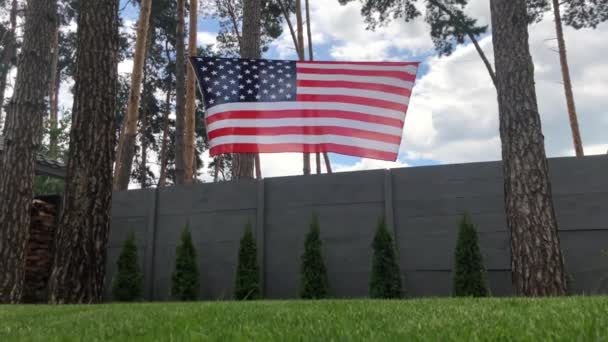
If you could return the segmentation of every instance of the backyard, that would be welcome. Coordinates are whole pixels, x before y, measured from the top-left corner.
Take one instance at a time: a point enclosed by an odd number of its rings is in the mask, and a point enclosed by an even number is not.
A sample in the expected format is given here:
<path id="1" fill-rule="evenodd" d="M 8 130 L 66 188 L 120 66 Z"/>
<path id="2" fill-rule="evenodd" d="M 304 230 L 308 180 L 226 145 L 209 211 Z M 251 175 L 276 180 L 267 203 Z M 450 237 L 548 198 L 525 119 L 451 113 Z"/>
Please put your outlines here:
<path id="1" fill-rule="evenodd" d="M 507 340 L 512 341 L 596 341 L 608 339 L 608 297 L 567 297 L 547 299 L 420 299 L 387 301 L 375 300 L 281 301 L 113 304 L 78 306 L 0 306 L 0 341 L 104 341 L 110 339 L 124 341 L 179 341 L 183 340 L 240 341 L 444 341 L 452 340 L 465 341 Z"/>

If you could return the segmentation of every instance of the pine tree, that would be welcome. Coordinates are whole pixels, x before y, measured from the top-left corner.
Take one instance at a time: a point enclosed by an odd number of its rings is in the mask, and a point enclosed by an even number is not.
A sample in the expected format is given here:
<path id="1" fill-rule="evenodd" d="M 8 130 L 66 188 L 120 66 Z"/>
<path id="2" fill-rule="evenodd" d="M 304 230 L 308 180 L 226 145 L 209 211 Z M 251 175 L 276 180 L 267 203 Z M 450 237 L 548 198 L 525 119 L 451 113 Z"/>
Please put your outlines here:
<path id="1" fill-rule="evenodd" d="M 534 66 L 528 43 L 528 14 L 525 0 L 491 0 L 490 4 L 492 19 L 492 42 L 494 49 L 499 110 L 500 131 L 502 147 L 505 201 L 507 224 L 511 232 L 512 275 L 517 294 L 529 296 L 553 296 L 566 294 L 566 286 L 563 259 L 552 197 L 552 193 L 543 135 L 534 82 Z M 544 241 L 540 245 L 535 241 Z"/>
<path id="2" fill-rule="evenodd" d="M 199 287 L 199 274 L 196 259 L 196 251 L 192 241 L 192 238 L 188 223 L 181 235 L 181 242 L 176 251 L 176 260 L 175 269 L 172 276 L 172 285 L 171 294 L 174 299 L 184 301 L 189 301 L 196 300 Z"/>
<path id="3" fill-rule="evenodd" d="M 472 223 L 468 214 L 464 214 L 460 225 L 457 243 L 455 251 L 455 262 L 453 280 L 453 296 L 460 296 L 484 297 L 489 295 L 489 291 L 486 280 L 482 257 L 478 242 L 478 237 L 476 228 Z"/>
<path id="4" fill-rule="evenodd" d="M 123 245 L 123 247 L 117 263 L 117 273 L 112 284 L 112 295 L 114 300 L 125 302 L 140 300 L 142 293 L 142 276 L 137 257 L 137 249 L 135 241 L 135 237 L 133 233 L 131 233 Z"/>
<path id="5" fill-rule="evenodd" d="M 143 74 L 146 55 L 146 49 L 149 32 L 149 25 L 151 13 L 152 0 L 143 0 L 141 4 L 137 28 L 135 52 L 133 59 L 134 60 L 129 99 L 127 107 L 127 115 L 123 121 L 121 133 L 116 153 L 116 157 L 114 181 L 114 191 L 122 191 L 127 189 L 129 184 L 133 159 L 135 148 L 136 133 L 139 117 L 139 112 Z"/>
<path id="6" fill-rule="evenodd" d="M 112 169 L 115 145 L 115 117 L 117 110 L 118 78 L 117 66 L 120 56 L 118 0 L 106 1 L 80 0 L 78 14 L 78 32 L 76 36 L 76 61 L 73 68 L 75 81 L 70 142 L 63 210 L 57 232 L 53 271 L 49 281 L 50 301 L 54 303 L 98 303 L 102 301 L 106 264 L 106 251 L 110 225 L 110 213 L 112 190 Z"/>
<path id="7" fill-rule="evenodd" d="M 304 253 L 301 258 L 301 274 L 300 297 L 306 299 L 319 299 L 328 297 L 329 287 L 329 282 L 327 272 L 322 255 L 322 242 L 320 236 L 320 230 L 319 221 L 317 215 L 313 215 L 310 226 L 310 230 L 306 237 Z"/>
<path id="8" fill-rule="evenodd" d="M 257 261 L 257 249 L 255 240 L 252 231 L 251 224 L 248 223 L 240 243 L 235 289 L 235 298 L 238 300 L 249 300 L 258 299 L 260 296 L 260 288 L 259 269 Z"/>
<path id="9" fill-rule="evenodd" d="M 373 298 L 400 298 L 402 285 L 400 271 L 395 250 L 393 244 L 393 240 L 386 226 L 384 218 L 379 221 L 378 226 L 373 242 L 373 251 L 372 270 L 370 284 L 370 296 Z"/>
<path id="10" fill-rule="evenodd" d="M 25 254 L 30 222 L 30 211 L 32 200 L 35 162 L 35 156 L 40 146 L 40 138 L 42 131 L 42 118 L 45 113 L 45 96 L 48 90 L 51 60 L 51 45 L 46 35 L 55 25 L 57 7 L 55 0 L 29 0 L 25 12 L 25 21 L 22 29 L 23 39 L 12 97 L 6 108 L 6 123 L 4 127 L 4 149 L 0 162 L 0 303 L 14 303 L 20 300 L 23 287 Z"/>

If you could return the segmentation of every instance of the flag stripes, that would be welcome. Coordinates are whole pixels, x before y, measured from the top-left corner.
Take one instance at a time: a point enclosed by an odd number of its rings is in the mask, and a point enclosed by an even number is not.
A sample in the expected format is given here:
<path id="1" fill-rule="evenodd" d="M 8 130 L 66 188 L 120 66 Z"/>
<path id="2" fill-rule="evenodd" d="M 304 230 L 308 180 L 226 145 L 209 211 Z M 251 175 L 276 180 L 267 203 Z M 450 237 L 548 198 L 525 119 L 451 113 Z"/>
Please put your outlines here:
<path id="1" fill-rule="evenodd" d="M 419 63 L 379 62 L 297 62 L 258 60 L 239 60 L 224 64 L 224 59 L 218 58 L 195 59 L 192 64 L 201 68 L 198 72 L 201 89 L 205 89 L 206 120 L 211 155 L 226 153 L 328 152 L 385 160 L 397 160 L 404 122 Z"/>

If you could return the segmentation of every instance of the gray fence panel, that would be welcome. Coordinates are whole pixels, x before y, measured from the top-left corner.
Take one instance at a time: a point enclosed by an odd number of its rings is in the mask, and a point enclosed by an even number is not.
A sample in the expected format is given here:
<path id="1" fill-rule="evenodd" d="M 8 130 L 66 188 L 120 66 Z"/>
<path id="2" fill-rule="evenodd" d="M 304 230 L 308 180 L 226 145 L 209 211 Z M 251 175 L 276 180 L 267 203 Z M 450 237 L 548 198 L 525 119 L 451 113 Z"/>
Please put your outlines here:
<path id="1" fill-rule="evenodd" d="M 293 298 L 298 296 L 300 260 L 312 213 L 316 212 L 320 218 L 323 252 L 330 279 L 332 297 L 367 297 L 372 253 L 371 244 L 379 217 L 393 213 L 386 221 L 393 224 L 404 283 L 404 293 L 408 296 L 447 296 L 451 293 L 454 249 L 462 213 L 468 211 L 478 229 L 480 245 L 492 293 L 499 296 L 512 294 L 510 271 L 510 249 L 503 197 L 502 163 L 491 162 L 356 172 L 316 176 L 270 178 L 262 182 L 244 181 L 172 187 L 156 190 L 137 190 L 114 194 L 111 231 L 108 249 L 107 298 L 121 246 L 131 230 L 135 233 L 145 277 L 146 299 L 168 300 L 177 244 L 183 227 L 189 222 L 197 249 L 201 280 L 201 299 L 232 299 L 239 241 L 246 223 L 250 222 L 257 238 L 263 289 L 267 298 Z M 608 293 L 608 256 L 602 253 L 608 246 L 608 156 L 591 156 L 582 158 L 559 158 L 549 160 L 553 197 L 567 269 L 575 293 Z"/>

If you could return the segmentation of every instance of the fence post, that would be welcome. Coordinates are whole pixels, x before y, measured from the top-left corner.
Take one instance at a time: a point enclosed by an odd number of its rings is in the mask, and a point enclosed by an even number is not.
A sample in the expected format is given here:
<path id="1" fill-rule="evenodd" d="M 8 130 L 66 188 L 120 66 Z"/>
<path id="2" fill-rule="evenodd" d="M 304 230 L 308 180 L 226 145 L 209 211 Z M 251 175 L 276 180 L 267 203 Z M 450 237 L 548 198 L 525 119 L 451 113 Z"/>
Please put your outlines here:
<path id="1" fill-rule="evenodd" d="M 148 301 L 152 301 L 154 296 L 154 265 L 155 253 L 156 237 L 157 217 L 159 193 L 159 189 L 155 188 L 152 202 L 152 206 L 148 212 L 146 236 L 146 247 L 144 256 L 145 264 L 144 279 L 145 299 Z"/>
<path id="2" fill-rule="evenodd" d="M 265 185 L 263 179 L 259 179 L 257 182 L 257 198 L 256 221 L 256 233 L 257 257 L 260 275 L 260 290 L 263 297 L 266 293 L 265 286 L 266 281 L 265 262 L 265 234 L 264 230 L 265 218 Z"/>

